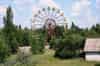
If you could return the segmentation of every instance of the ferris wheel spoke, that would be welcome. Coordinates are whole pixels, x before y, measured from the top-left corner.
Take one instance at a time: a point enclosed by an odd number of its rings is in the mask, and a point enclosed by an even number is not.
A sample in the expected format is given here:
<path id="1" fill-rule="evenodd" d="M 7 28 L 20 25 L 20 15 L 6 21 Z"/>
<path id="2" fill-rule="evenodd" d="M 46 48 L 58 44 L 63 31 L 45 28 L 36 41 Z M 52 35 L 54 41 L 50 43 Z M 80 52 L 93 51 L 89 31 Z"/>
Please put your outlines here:
<path id="1" fill-rule="evenodd" d="M 44 25 L 42 24 L 33 24 L 36 25 Z"/>
<path id="2" fill-rule="evenodd" d="M 39 14 L 38 14 L 34 16 L 37 18 L 43 19 L 42 18 L 44 17 Z"/>
<path id="3" fill-rule="evenodd" d="M 45 23 L 40 22 L 36 22 L 32 24 L 40 24 L 41 25 Z"/>
<path id="4" fill-rule="evenodd" d="M 46 13 L 42 11 L 40 14 L 42 16 L 46 15 Z"/>
<path id="5" fill-rule="evenodd" d="M 41 12 L 42 16 L 47 16 L 46 9 L 44 8 L 42 8 Z"/>
<path id="6" fill-rule="evenodd" d="M 57 19 L 61 17 L 62 16 L 58 15 L 54 17 Z"/>
<path id="7" fill-rule="evenodd" d="M 56 10 L 53 15 L 56 17 L 57 17 L 57 14 L 60 14 L 60 10 Z"/>
<path id="8" fill-rule="evenodd" d="M 38 19 L 42 19 L 42 17 L 38 16 L 37 17 Z"/>
<path id="9" fill-rule="evenodd" d="M 55 19 L 57 12 L 56 14 L 56 10 L 55 8 L 54 13 L 52 10 L 52 14 Z"/>
<path id="10" fill-rule="evenodd" d="M 53 14 L 54 18 L 58 17 L 57 16 L 57 13 L 56 12 Z"/>
<path id="11" fill-rule="evenodd" d="M 62 21 L 60 22 L 55 22 L 58 24 L 63 24 L 65 22 Z"/>
<path id="12" fill-rule="evenodd" d="M 59 21 L 64 21 L 64 18 L 62 17 L 60 17 L 56 20 Z"/>
<path id="13" fill-rule="evenodd" d="M 45 17 L 39 16 L 35 18 L 38 19 L 40 20 L 44 18 Z"/>
<path id="14" fill-rule="evenodd" d="M 62 17 L 61 19 L 57 19 L 57 21 L 60 21 L 58 22 L 63 21 L 65 20 L 63 19 Z"/>
<path id="15" fill-rule="evenodd" d="M 37 19 L 36 18 L 35 22 L 41 22 L 41 20 Z"/>

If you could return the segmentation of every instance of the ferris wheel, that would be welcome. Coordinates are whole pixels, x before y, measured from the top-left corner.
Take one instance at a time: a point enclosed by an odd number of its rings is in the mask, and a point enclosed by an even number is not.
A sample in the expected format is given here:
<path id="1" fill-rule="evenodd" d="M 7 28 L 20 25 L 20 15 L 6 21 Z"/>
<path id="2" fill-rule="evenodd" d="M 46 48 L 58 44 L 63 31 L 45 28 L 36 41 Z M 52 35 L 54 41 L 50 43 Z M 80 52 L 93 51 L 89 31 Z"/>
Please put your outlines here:
<path id="1" fill-rule="evenodd" d="M 64 26 L 64 29 L 66 29 L 67 21 L 66 22 L 66 17 L 65 17 L 63 12 L 59 9 L 55 8 L 47 7 L 48 8 L 43 8 L 39 10 L 38 11 L 35 15 L 33 15 L 32 25 L 32 29 L 35 29 L 37 27 L 41 27 L 45 26 L 45 27 L 47 30 L 50 25 L 51 25 L 51 28 L 55 28 L 57 26 Z"/>

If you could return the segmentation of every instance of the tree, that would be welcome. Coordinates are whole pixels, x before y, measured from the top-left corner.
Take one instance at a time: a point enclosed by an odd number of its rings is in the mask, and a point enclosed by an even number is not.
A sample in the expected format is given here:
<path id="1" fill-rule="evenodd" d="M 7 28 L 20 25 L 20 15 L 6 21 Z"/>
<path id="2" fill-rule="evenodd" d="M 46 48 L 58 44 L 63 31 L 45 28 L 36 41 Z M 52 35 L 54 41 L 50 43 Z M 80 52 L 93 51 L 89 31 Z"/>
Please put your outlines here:
<path id="1" fill-rule="evenodd" d="M 30 31 L 26 28 L 25 27 L 23 34 L 22 42 L 24 46 L 29 46 L 31 42 L 30 41 L 31 37 L 30 39 Z"/>
<path id="2" fill-rule="evenodd" d="M 60 37 L 59 36 L 61 37 L 62 36 L 64 31 L 64 27 L 62 26 L 56 26 L 56 37 Z"/>
<path id="3" fill-rule="evenodd" d="M 4 38 L 2 33 L 0 31 L 0 63 L 5 61 L 6 57 L 10 54 L 9 51 L 8 45 L 6 45 Z"/>
<path id="4" fill-rule="evenodd" d="M 10 48 L 11 50 L 11 52 L 15 53 L 17 51 L 17 47 L 18 45 L 16 39 L 16 28 L 14 24 L 13 23 L 13 15 L 11 7 L 9 5 L 8 9 L 7 7 L 6 16 L 4 16 L 4 30 L 3 30 L 6 42 Z"/>
<path id="5" fill-rule="evenodd" d="M 16 39 L 17 41 L 19 46 L 22 46 L 23 44 L 23 35 L 24 31 L 21 27 L 21 25 L 17 26 L 17 28 Z"/>
<path id="6" fill-rule="evenodd" d="M 43 34 L 37 34 L 39 35 L 36 34 L 34 35 L 32 35 L 31 40 L 32 53 L 34 54 L 43 53 L 44 51 L 44 46 L 45 42 L 44 44 L 45 40 L 43 36 Z"/>
<path id="7" fill-rule="evenodd" d="M 73 33 L 77 33 L 81 31 L 81 29 L 72 22 L 71 28 L 70 29 L 72 33 L 75 32 Z"/>
<path id="8" fill-rule="evenodd" d="M 100 24 L 96 24 L 95 26 L 93 25 L 91 29 L 92 30 L 93 30 L 98 33 L 100 34 Z"/>
<path id="9" fill-rule="evenodd" d="M 83 48 L 84 42 L 84 37 L 80 36 L 82 35 L 76 34 L 72 34 L 68 35 L 60 39 L 55 42 L 56 46 L 56 49 L 55 56 L 61 58 L 71 58 L 75 57 L 79 55 L 79 53 L 78 53 L 81 48 Z M 76 39 L 77 39 L 77 40 L 76 41 Z M 57 43 L 57 44 L 56 45 L 56 43 Z"/>

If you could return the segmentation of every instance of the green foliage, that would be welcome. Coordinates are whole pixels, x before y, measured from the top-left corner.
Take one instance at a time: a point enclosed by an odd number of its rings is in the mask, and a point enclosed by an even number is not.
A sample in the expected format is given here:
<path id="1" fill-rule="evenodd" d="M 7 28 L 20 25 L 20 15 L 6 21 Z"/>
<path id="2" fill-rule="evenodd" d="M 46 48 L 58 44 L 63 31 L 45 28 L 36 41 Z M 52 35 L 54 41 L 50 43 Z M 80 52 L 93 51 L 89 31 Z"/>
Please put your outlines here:
<path id="1" fill-rule="evenodd" d="M 63 39 L 60 38 L 56 39 L 58 38 L 53 38 L 51 39 L 49 45 L 50 43 L 50 48 L 53 49 L 57 50 L 55 49 L 59 48 L 59 44 L 63 43 L 60 41 Z"/>
<path id="2" fill-rule="evenodd" d="M 31 45 L 33 54 L 42 53 L 44 52 L 44 39 L 40 36 L 35 36 L 33 37 L 32 37 L 31 41 Z"/>
<path id="3" fill-rule="evenodd" d="M 89 29 L 81 29 L 73 23 L 72 24 L 72 25 L 70 29 L 68 29 L 66 33 L 63 33 L 63 36 L 59 37 L 60 38 L 56 38 L 52 40 L 51 40 L 50 44 L 52 48 L 54 48 L 56 50 L 55 55 L 56 57 L 63 58 L 70 58 L 74 57 L 79 56 L 80 53 L 79 52 L 80 49 L 83 49 L 85 40 L 87 38 L 95 38 L 100 37 L 100 31 L 99 33 L 100 28 L 100 24 L 96 24 L 96 25 Z"/>
<path id="4" fill-rule="evenodd" d="M 90 37 L 95 38 L 99 38 L 100 36 L 100 24 L 95 24 L 97 25 L 93 25 L 91 29 L 90 28 L 86 34 L 86 36 L 92 38 Z"/>
<path id="5" fill-rule="evenodd" d="M 23 33 L 22 44 L 25 46 L 29 46 L 31 42 L 30 41 L 31 37 L 30 36 L 30 31 L 26 28 L 25 28 Z"/>
<path id="6" fill-rule="evenodd" d="M 17 45 L 16 34 L 16 28 L 14 24 L 13 23 L 13 15 L 11 7 L 8 7 L 7 9 L 6 16 L 4 16 L 4 25 L 3 32 L 5 37 L 6 43 L 10 48 L 12 53 L 15 53 L 17 51 L 17 47 L 18 43 Z"/>
<path id="7" fill-rule="evenodd" d="M 63 26 L 56 26 L 56 37 L 60 37 L 63 36 L 64 28 Z"/>
<path id="8" fill-rule="evenodd" d="M 16 38 L 17 41 L 19 46 L 29 46 L 31 43 L 31 39 L 32 33 L 31 35 L 31 30 L 27 28 L 22 29 L 20 25 L 17 27 Z"/>
<path id="9" fill-rule="evenodd" d="M 67 35 L 63 38 L 55 40 L 55 43 L 53 44 L 56 44 L 56 51 L 55 55 L 56 57 L 65 58 L 70 58 L 75 57 L 79 55 L 77 52 L 77 50 L 81 50 L 79 49 L 83 48 L 84 42 L 84 37 L 81 36 L 77 34 L 78 35 L 74 34 L 71 34 L 73 35 Z"/>
<path id="10" fill-rule="evenodd" d="M 12 54 L 13 53 L 16 53 L 18 48 L 18 43 L 16 39 L 17 38 L 12 38 L 10 39 L 9 40 L 9 44 L 11 45 L 9 45 L 11 49 Z"/>
<path id="11" fill-rule="evenodd" d="M 24 31 L 21 27 L 21 26 L 20 24 L 17 28 L 16 36 L 16 40 L 17 40 L 19 46 L 23 46 L 23 35 Z"/>
<path id="12" fill-rule="evenodd" d="M 72 22 L 72 25 L 70 29 L 72 33 L 77 33 L 81 31 L 81 29 Z"/>
<path id="13" fill-rule="evenodd" d="M 4 40 L 4 38 L 0 32 L 0 63 L 5 61 L 6 57 L 9 55 L 9 51 L 8 44 L 7 46 Z"/>
<path id="14" fill-rule="evenodd" d="M 0 50 L 1 48 L 0 52 L 1 52 L 0 56 L 4 55 L 2 56 L 5 56 L 1 58 L 5 58 L 6 56 L 7 51 L 11 51 L 9 52 L 15 53 L 17 50 L 18 46 L 26 46 L 31 45 L 32 49 L 32 52 L 35 54 L 40 53 L 44 51 L 44 43 L 45 45 L 44 41 L 45 43 L 46 32 L 44 28 L 38 29 L 34 31 L 35 34 L 34 35 L 30 33 L 32 33 L 32 31 L 29 29 L 22 29 L 21 26 L 20 26 L 16 28 L 14 24 L 13 23 L 13 13 L 11 7 L 8 7 L 7 9 L 6 16 L 4 16 L 4 23 L 3 34 L 1 35 L 4 35 L 4 41 L 1 36 L 0 41 Z M 94 38 L 100 37 L 100 24 L 95 24 L 97 25 L 92 26 L 92 28 L 88 29 L 81 29 L 72 22 L 72 25 L 70 29 L 69 30 L 68 28 L 66 33 L 64 33 L 64 29 L 61 25 L 60 28 L 58 25 L 56 28 L 55 33 L 56 31 L 56 36 L 53 37 L 53 40 L 52 38 L 50 42 L 49 45 L 50 43 L 50 48 L 55 49 L 56 51 L 55 56 L 61 57 L 62 58 L 66 58 L 73 57 L 78 55 L 77 53 L 77 49 L 79 52 L 79 49 L 83 48 L 85 39 L 86 38 L 90 37 L 92 38 L 96 37 Z M 7 50 L 6 49 L 7 47 Z M 4 49 L 6 50 L 3 50 Z"/>

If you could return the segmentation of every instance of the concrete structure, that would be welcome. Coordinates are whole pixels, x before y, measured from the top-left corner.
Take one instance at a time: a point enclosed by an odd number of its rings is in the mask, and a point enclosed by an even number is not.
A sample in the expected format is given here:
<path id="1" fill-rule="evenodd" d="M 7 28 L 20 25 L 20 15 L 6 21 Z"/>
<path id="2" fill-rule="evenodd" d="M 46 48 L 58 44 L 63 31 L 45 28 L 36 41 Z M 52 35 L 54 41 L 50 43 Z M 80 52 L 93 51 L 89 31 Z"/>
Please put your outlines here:
<path id="1" fill-rule="evenodd" d="M 86 41 L 84 49 L 85 55 L 85 59 L 88 61 L 100 61 L 100 38 L 87 38 Z"/>
<path id="2" fill-rule="evenodd" d="M 22 53 L 28 55 L 32 54 L 31 53 L 31 47 L 29 46 L 24 46 L 22 47 L 18 47 L 18 53 Z"/>

